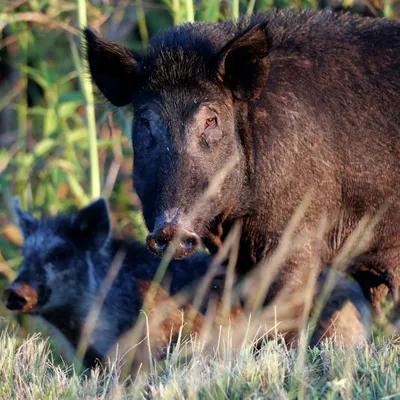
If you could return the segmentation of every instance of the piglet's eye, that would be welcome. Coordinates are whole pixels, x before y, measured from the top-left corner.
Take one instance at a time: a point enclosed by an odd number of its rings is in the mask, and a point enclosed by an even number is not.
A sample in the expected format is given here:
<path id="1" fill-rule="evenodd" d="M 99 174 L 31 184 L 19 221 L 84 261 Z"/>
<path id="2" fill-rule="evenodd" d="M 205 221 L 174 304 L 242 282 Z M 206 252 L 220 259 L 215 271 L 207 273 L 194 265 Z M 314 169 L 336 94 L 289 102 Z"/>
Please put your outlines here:
<path id="1" fill-rule="evenodd" d="M 49 262 L 54 262 L 63 260 L 67 258 L 70 254 L 68 250 L 66 249 L 60 249 L 54 251 L 50 254 L 48 255 L 47 260 Z"/>
<path id="2" fill-rule="evenodd" d="M 215 117 L 210 118 L 206 119 L 205 124 L 205 129 L 210 128 L 208 127 L 216 126 L 217 124 L 217 118 Z"/>
<path id="3" fill-rule="evenodd" d="M 140 124 L 146 128 L 149 129 L 150 127 L 150 123 L 148 119 L 141 117 L 140 120 Z"/>

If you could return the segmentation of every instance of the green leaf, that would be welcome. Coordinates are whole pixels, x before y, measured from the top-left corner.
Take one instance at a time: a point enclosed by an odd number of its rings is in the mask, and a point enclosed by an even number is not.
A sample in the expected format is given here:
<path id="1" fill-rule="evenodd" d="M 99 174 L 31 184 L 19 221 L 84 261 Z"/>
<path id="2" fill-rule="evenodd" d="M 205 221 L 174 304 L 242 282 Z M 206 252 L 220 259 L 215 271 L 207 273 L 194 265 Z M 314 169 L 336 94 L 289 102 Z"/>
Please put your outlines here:
<path id="1" fill-rule="evenodd" d="M 75 167 L 73 163 L 67 160 L 63 159 L 59 159 L 55 160 L 52 160 L 51 165 L 51 166 L 55 167 L 56 166 L 60 167 L 61 169 L 67 173 L 76 171 L 75 170 Z"/>
<path id="2" fill-rule="evenodd" d="M 58 110 L 58 114 L 60 118 L 66 119 L 70 117 L 74 114 L 75 114 L 77 109 L 82 105 L 82 101 L 71 101 L 69 102 L 65 102 L 59 105 Z"/>
<path id="3" fill-rule="evenodd" d="M 46 116 L 47 112 L 48 112 L 48 108 L 47 108 L 40 106 L 31 106 L 28 111 L 28 115 L 29 115 L 36 116 L 34 115 L 41 116 Z"/>
<path id="4" fill-rule="evenodd" d="M 61 183 L 65 178 L 65 176 L 63 172 L 60 167 L 56 167 L 51 169 L 50 174 L 54 185 L 58 190 L 58 188 Z"/>
<path id="5" fill-rule="evenodd" d="M 74 174 L 68 174 L 66 175 L 67 181 L 78 202 L 81 206 L 84 206 L 90 202 L 89 197 L 85 192 L 83 188 L 76 178 Z"/>
<path id="6" fill-rule="evenodd" d="M 52 82 L 48 82 L 43 76 L 42 72 L 35 69 L 26 65 L 20 64 L 19 67 L 22 72 L 28 74 L 30 77 L 32 79 L 40 86 L 45 90 L 48 90 Z"/>
<path id="7" fill-rule="evenodd" d="M 80 128 L 73 130 L 69 132 L 67 138 L 66 138 L 68 143 L 73 143 L 78 141 L 79 142 L 85 139 L 87 139 L 88 135 L 87 129 L 84 127 L 85 128 Z"/>
<path id="8" fill-rule="evenodd" d="M 57 142 L 53 139 L 49 138 L 46 138 L 38 142 L 34 148 L 34 152 L 36 156 L 41 157 L 48 153 L 49 152 L 56 146 L 57 146 Z"/>
<path id="9" fill-rule="evenodd" d="M 66 93 L 60 95 L 59 99 L 59 103 L 71 102 L 72 101 L 76 102 L 81 101 L 79 102 L 83 103 L 84 99 L 83 95 L 81 91 L 74 91 Z"/>
<path id="10" fill-rule="evenodd" d="M 53 133 L 57 130 L 58 125 L 58 121 L 57 116 L 53 109 L 48 109 L 44 120 L 44 135 L 47 136 L 51 135 Z"/>
<path id="11" fill-rule="evenodd" d="M 204 0 L 203 4 L 203 8 L 199 11 L 197 12 L 196 17 L 197 20 L 208 21 L 217 22 L 220 14 L 220 8 L 221 0 L 212 0 L 208 1 Z"/>
<path id="12" fill-rule="evenodd" d="M 44 182 L 42 184 L 38 185 L 37 189 L 36 187 L 35 200 L 35 205 L 41 207 L 45 204 L 47 195 L 47 188 L 51 186 Z"/>

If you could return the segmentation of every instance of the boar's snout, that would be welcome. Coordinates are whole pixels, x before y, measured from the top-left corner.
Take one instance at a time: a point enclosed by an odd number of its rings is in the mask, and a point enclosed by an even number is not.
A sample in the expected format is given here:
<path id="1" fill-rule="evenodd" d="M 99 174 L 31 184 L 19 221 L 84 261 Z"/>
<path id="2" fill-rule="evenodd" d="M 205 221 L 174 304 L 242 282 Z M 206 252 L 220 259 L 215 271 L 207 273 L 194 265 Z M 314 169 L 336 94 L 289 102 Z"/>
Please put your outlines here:
<path id="1" fill-rule="evenodd" d="M 10 310 L 16 311 L 27 312 L 33 309 L 37 305 L 38 301 L 38 295 L 35 289 L 34 289 L 29 285 L 23 282 L 15 282 L 5 289 L 5 297 L 6 307 Z"/>
<path id="2" fill-rule="evenodd" d="M 147 237 L 147 243 L 150 249 L 157 255 L 162 255 L 166 253 L 169 244 L 176 238 L 176 244 L 174 256 L 175 259 L 181 259 L 189 256 L 195 253 L 199 249 L 200 243 L 200 237 L 196 234 L 185 229 L 179 225 L 171 224 L 167 224 L 151 233 Z"/>

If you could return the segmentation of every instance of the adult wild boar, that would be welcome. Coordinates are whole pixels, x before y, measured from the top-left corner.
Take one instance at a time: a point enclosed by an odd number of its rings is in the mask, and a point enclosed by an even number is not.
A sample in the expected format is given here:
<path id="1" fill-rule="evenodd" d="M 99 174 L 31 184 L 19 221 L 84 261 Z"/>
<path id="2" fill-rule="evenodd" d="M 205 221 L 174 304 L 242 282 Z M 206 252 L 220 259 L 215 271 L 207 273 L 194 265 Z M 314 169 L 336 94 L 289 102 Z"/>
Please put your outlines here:
<path id="1" fill-rule="evenodd" d="M 327 217 L 332 226 L 321 240 L 309 239 L 288 258 L 269 293 L 271 299 L 279 290 L 305 281 L 313 258 L 317 257 L 321 266 L 336 255 L 364 215 L 373 216 L 385 205 L 386 210 L 375 228 L 368 249 L 353 261 L 351 271 L 376 309 L 389 289 L 396 295 L 399 283 L 400 237 L 400 94 L 400 23 L 385 19 L 377 20 L 329 12 L 287 11 L 256 14 L 234 22 L 185 24 L 162 33 L 152 39 L 146 52 L 139 55 L 120 45 L 97 36 L 86 29 L 86 49 L 92 78 L 106 98 L 118 108 L 132 103 L 134 112 L 132 139 L 134 151 L 134 184 L 143 205 L 144 217 L 150 232 L 147 243 L 155 253 L 162 254 L 178 230 L 182 234 L 175 256 L 181 258 L 191 255 L 198 249 L 201 236 L 213 252 L 219 246 L 234 221 L 243 221 L 237 273 L 245 273 L 277 247 L 292 215 L 309 191 L 313 193 L 312 201 L 297 231 L 304 237 L 314 229 L 322 217 Z M 189 218 L 190 212 L 214 178 L 232 159 L 237 161 L 206 203 L 202 204 L 194 218 Z"/>

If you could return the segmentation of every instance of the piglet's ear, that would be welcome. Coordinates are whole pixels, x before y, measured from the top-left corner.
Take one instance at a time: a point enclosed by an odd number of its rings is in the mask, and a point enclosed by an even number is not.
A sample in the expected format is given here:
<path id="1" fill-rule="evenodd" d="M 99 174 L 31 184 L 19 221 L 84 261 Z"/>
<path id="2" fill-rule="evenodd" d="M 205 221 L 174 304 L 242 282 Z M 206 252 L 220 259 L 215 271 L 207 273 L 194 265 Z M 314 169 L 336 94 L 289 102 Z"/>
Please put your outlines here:
<path id="1" fill-rule="evenodd" d="M 269 70 L 269 61 L 267 57 L 268 47 L 264 25 L 259 24 L 249 30 L 237 38 L 234 39 L 225 46 L 218 55 L 217 68 L 217 72 L 220 78 L 223 82 L 232 92 L 235 98 L 239 100 L 253 100 L 259 96 L 267 81 Z"/>
<path id="2" fill-rule="evenodd" d="M 24 238 L 26 238 L 33 233 L 36 229 L 38 225 L 38 220 L 32 215 L 22 209 L 20 205 L 20 201 L 17 195 L 13 200 L 13 208 L 15 213 L 17 217 L 17 222 L 21 232 Z"/>
<path id="3" fill-rule="evenodd" d="M 100 250 L 105 245 L 111 234 L 111 226 L 109 213 L 107 203 L 104 198 L 100 198 L 79 211 L 72 225 L 71 238 L 77 247 L 83 249 L 91 251 Z"/>
<path id="4" fill-rule="evenodd" d="M 92 78 L 95 83 L 104 96 L 114 105 L 118 107 L 124 106 L 130 103 L 132 99 L 133 84 L 135 77 L 135 67 L 137 63 L 132 53 L 126 48 L 112 41 L 104 39 L 98 36 L 87 27 L 84 31 L 86 40 L 86 44 L 85 48 Z"/>

